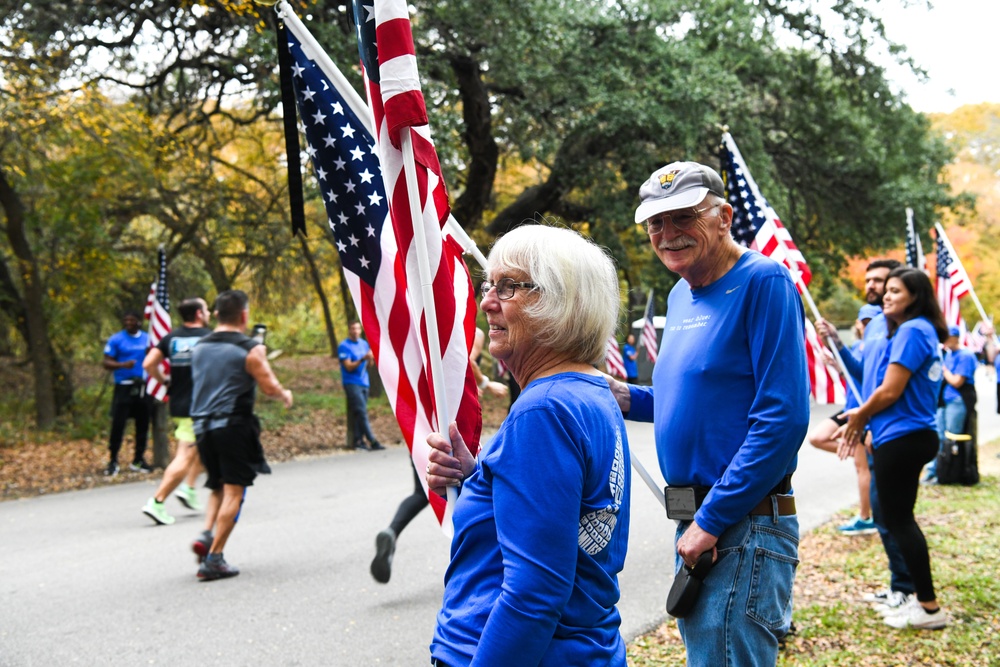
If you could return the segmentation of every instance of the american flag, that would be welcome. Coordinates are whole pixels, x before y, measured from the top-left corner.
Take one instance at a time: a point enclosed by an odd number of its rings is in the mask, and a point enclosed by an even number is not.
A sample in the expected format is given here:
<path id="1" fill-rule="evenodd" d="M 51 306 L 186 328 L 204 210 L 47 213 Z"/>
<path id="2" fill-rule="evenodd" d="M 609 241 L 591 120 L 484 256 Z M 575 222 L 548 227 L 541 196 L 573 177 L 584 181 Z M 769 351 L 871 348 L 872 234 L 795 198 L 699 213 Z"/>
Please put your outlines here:
<path id="1" fill-rule="evenodd" d="M 437 416 L 426 358 L 427 346 L 420 304 L 420 284 L 408 269 L 417 265 L 411 249 L 412 225 L 408 213 L 390 221 L 390 209 L 378 153 L 389 145 L 381 111 L 375 121 L 386 146 L 379 147 L 339 90 L 302 46 L 303 36 L 296 36 L 297 26 L 289 21 L 288 46 L 293 59 L 293 77 L 299 114 L 305 127 L 307 151 L 311 159 L 348 284 L 390 402 L 417 469 L 422 471 L 427 465 L 427 435 L 456 420 L 463 438 L 474 455 L 478 450 L 482 421 L 476 384 L 470 368 L 469 355 L 474 337 L 475 307 L 472 284 L 458 244 L 449 239 L 443 242 L 439 222 L 427 239 L 431 246 L 431 266 L 437 270 L 434 286 L 445 377 L 440 380 L 448 392 L 449 414 Z M 387 162 L 384 172 L 393 172 L 389 187 L 406 212 L 405 182 L 400 178 L 401 161 Z M 428 496 L 440 521 L 444 516 L 446 502 L 434 493 Z M 425 175 L 420 184 L 434 187 L 433 178 Z M 382 109 L 381 99 L 373 96 L 373 104 Z M 425 209 L 434 205 L 424 200 Z"/>
<path id="2" fill-rule="evenodd" d="M 620 348 L 613 332 L 606 344 L 606 362 L 607 372 L 611 375 L 622 379 L 626 379 L 626 373 Z"/>
<path id="3" fill-rule="evenodd" d="M 920 238 L 916 231 L 913 218 L 912 209 L 906 208 L 907 220 L 907 233 L 905 250 L 906 254 L 906 265 L 926 272 L 926 260 L 924 255 Z"/>
<path id="4" fill-rule="evenodd" d="M 811 392 L 817 404 L 846 404 L 846 379 L 827 365 L 824 353 L 825 349 L 819 340 L 814 326 L 809 320 L 805 318 L 805 330 L 807 365 L 810 379 Z"/>
<path id="5" fill-rule="evenodd" d="M 654 307 L 653 292 L 651 289 L 648 296 L 643 327 L 641 334 L 641 344 L 645 347 L 649 360 L 655 364 L 658 354 L 658 346 L 657 331 L 654 322 Z"/>
<path id="6" fill-rule="evenodd" d="M 159 272 L 157 281 L 152 284 L 144 311 L 144 316 L 149 322 L 149 338 L 150 348 L 155 347 L 161 339 L 167 335 L 172 328 L 172 320 L 169 312 L 170 308 L 167 286 L 167 269 L 166 254 L 163 248 L 158 250 Z M 148 377 L 146 387 L 147 394 L 160 401 L 167 401 L 167 387 L 152 377 Z M 164 359 L 158 367 L 163 375 L 169 376 L 170 364 L 168 359 Z"/>
<path id="7" fill-rule="evenodd" d="M 722 175 L 725 182 L 729 202 L 733 208 L 732 236 L 742 245 L 754 249 L 786 266 L 798 284 L 797 277 L 801 277 L 802 286 L 808 286 L 812 275 L 805 259 L 794 243 L 789 232 L 782 224 L 777 214 L 761 193 L 735 143 L 727 131 L 720 146 L 720 158 Z"/>
<path id="8" fill-rule="evenodd" d="M 782 225 L 776 213 L 761 193 L 729 132 L 723 134 L 723 140 L 720 149 L 721 170 L 729 202 L 733 208 L 732 234 L 738 243 L 756 250 L 786 266 L 791 273 L 801 293 L 808 286 L 812 274 L 804 257 L 795 245 L 788 230 Z M 817 403 L 844 402 L 846 398 L 844 380 L 839 374 L 831 372 L 825 365 L 813 325 L 806 320 L 804 339 L 809 367 L 811 392 Z"/>
<path id="9" fill-rule="evenodd" d="M 937 298 L 946 322 L 948 326 L 959 326 L 962 319 L 959 304 L 959 300 L 970 292 L 970 282 L 966 273 L 960 262 L 950 254 L 942 229 L 938 228 L 936 243 L 936 284 Z"/>
<path id="10" fill-rule="evenodd" d="M 980 331 L 984 322 L 980 321 L 970 331 L 966 331 L 965 326 L 959 326 L 963 333 L 960 339 L 961 344 L 976 353 L 982 353 L 988 338 Z"/>

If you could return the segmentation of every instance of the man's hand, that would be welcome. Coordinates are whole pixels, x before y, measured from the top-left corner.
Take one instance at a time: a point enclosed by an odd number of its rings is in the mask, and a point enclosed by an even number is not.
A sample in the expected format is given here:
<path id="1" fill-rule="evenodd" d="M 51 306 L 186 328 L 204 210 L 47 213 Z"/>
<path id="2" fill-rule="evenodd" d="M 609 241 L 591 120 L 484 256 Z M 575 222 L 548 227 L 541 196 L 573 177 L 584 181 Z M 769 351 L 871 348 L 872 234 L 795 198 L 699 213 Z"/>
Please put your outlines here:
<path id="1" fill-rule="evenodd" d="M 429 489 L 441 496 L 445 496 L 449 486 L 459 487 L 463 480 L 474 472 L 477 464 L 459 432 L 456 421 L 449 424 L 450 445 L 442 434 L 436 432 L 428 435 L 427 442 L 431 449 L 428 456 L 428 464 L 426 470 L 426 480 Z"/>
<path id="2" fill-rule="evenodd" d="M 291 408 L 293 404 L 293 395 L 290 389 L 283 389 L 280 397 L 284 404 L 284 407 L 287 409 Z"/>
<path id="3" fill-rule="evenodd" d="M 718 558 L 716 546 L 718 538 L 703 530 L 694 520 L 677 543 L 677 552 L 688 567 L 694 567 L 699 557 L 707 551 L 711 551 L 713 564 Z"/>
<path id="4" fill-rule="evenodd" d="M 135 365 L 136 362 L 133 358 L 122 363 L 121 367 L 124 368 L 128 369 L 132 369 Z"/>
<path id="5" fill-rule="evenodd" d="M 844 347 L 844 346 L 835 327 L 824 319 L 820 318 L 815 321 L 815 327 L 818 335 L 824 344 L 828 344 L 828 340 L 832 340 L 838 349 Z"/>
<path id="6" fill-rule="evenodd" d="M 631 400 L 631 395 L 629 389 L 629 385 L 616 379 L 612 376 L 606 373 L 602 373 L 607 382 L 618 405 L 623 414 L 629 413 Z"/>

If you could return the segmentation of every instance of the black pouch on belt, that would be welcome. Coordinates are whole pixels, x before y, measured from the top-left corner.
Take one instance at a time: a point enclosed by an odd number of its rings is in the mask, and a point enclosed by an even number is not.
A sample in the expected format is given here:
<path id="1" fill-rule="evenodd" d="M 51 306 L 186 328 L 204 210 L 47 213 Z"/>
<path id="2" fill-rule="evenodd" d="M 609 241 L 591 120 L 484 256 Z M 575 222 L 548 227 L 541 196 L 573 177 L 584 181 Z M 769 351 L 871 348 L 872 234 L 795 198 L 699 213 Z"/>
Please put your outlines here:
<path id="1" fill-rule="evenodd" d="M 689 614 L 697 602 L 702 582 L 713 566 L 713 555 L 711 549 L 700 555 L 694 567 L 683 565 L 675 576 L 667 598 L 666 607 L 667 613 L 676 618 L 683 618 Z"/>

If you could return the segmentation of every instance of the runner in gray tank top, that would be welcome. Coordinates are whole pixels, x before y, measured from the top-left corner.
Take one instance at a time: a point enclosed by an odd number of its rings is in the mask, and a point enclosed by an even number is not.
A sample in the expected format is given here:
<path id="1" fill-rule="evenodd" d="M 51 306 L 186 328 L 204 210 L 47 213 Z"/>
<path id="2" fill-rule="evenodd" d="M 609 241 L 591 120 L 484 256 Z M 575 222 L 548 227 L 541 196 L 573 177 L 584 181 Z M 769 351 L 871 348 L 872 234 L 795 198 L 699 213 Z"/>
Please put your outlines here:
<path id="1" fill-rule="evenodd" d="M 193 347 L 192 360 L 193 389 L 191 411 L 199 453 L 208 476 L 206 487 L 212 490 L 207 511 L 205 532 L 191 545 L 201 562 L 197 578 L 206 581 L 239 575 L 239 570 L 225 562 L 223 550 L 238 518 L 247 486 L 251 486 L 258 473 L 270 473 L 259 439 L 260 424 L 253 411 L 257 385 L 265 395 L 282 399 L 286 408 L 292 407 L 292 393 L 280 385 L 268 362 L 264 346 L 245 335 L 249 314 L 248 297 L 243 291 L 234 290 L 221 293 L 214 302 L 218 327 Z"/>

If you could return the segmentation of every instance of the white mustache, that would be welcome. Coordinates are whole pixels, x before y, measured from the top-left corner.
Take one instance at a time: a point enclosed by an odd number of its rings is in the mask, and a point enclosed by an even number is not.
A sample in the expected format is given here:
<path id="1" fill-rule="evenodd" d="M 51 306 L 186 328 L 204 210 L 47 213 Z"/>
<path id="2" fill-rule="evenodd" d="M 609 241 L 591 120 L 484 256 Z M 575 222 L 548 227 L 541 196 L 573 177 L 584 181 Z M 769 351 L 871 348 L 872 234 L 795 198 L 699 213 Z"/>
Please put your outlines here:
<path id="1" fill-rule="evenodd" d="M 663 240 L 658 244 L 658 249 L 665 250 L 679 250 L 690 247 L 694 247 L 696 243 L 693 239 L 681 237 L 682 238 L 675 239 L 671 241 Z"/>

